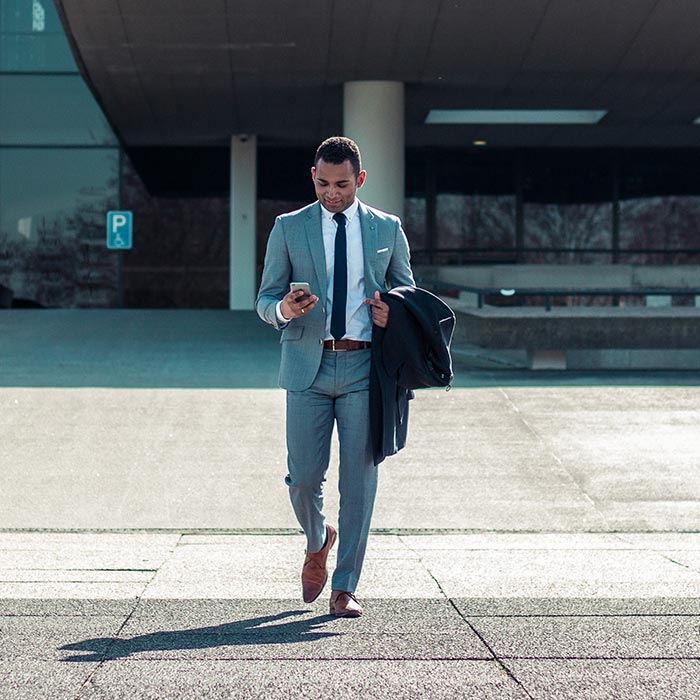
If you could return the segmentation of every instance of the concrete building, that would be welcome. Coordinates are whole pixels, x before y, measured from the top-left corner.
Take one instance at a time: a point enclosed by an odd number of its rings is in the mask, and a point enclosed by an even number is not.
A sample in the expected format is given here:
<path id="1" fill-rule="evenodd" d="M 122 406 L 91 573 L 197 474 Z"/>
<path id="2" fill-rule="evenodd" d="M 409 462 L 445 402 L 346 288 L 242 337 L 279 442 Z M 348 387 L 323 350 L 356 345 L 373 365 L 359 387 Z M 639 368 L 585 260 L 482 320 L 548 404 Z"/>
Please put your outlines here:
<path id="1" fill-rule="evenodd" d="M 261 0 L 119 0 L 0 0 L 0 284 L 12 290 L 15 305 L 65 307 L 251 308 L 266 241 L 274 215 L 313 200 L 308 171 L 316 145 L 330 134 L 345 133 L 360 142 L 369 176 L 362 195 L 366 202 L 402 214 L 416 263 L 698 264 L 700 256 L 697 227 L 700 213 L 700 4 L 673 0 L 586 0 L 490 0 L 348 2 Z M 134 212 L 134 246 L 129 250 L 106 250 L 105 214 L 112 209 Z"/>

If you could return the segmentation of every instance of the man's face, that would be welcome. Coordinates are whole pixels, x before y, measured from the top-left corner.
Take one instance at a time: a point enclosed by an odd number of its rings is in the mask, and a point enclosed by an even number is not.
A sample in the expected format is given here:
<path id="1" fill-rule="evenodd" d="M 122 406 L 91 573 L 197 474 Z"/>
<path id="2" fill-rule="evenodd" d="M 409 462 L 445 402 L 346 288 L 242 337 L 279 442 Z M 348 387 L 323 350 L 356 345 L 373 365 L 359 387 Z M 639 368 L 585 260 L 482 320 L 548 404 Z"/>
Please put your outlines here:
<path id="1" fill-rule="evenodd" d="M 354 202 L 357 190 L 361 187 L 367 174 L 363 169 L 356 178 L 351 162 L 346 160 L 339 164 L 328 163 L 320 158 L 315 167 L 310 168 L 317 198 L 327 210 L 336 213 L 342 212 Z"/>

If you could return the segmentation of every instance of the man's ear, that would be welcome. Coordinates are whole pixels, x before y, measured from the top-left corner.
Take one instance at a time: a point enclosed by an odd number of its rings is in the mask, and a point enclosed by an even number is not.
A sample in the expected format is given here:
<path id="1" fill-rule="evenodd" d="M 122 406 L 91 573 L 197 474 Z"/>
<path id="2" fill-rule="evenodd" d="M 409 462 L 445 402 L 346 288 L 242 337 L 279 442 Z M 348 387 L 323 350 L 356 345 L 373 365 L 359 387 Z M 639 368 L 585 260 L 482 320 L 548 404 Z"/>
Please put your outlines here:
<path id="1" fill-rule="evenodd" d="M 312 181 L 315 182 L 315 166 L 312 166 L 311 169 L 311 173 Z"/>
<path id="2" fill-rule="evenodd" d="M 363 170 L 358 174 L 357 181 L 357 186 L 358 188 L 362 186 L 365 180 L 366 176 L 366 172 L 367 171 Z"/>

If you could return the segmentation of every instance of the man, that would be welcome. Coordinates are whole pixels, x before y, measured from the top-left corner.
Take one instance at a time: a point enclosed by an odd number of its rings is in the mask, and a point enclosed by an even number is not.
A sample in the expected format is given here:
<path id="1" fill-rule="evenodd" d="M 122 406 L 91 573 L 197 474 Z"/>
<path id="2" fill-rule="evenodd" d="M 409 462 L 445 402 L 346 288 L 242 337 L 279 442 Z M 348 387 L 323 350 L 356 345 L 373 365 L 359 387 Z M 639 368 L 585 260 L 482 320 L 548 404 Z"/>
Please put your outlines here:
<path id="1" fill-rule="evenodd" d="M 377 485 L 377 469 L 373 459 L 369 418 L 369 387 L 372 323 L 385 328 L 389 322 L 389 306 L 380 300 L 380 292 L 399 285 L 414 285 L 407 241 L 397 217 L 366 206 L 356 196 L 366 177 L 357 145 L 346 137 L 332 137 L 320 144 L 310 172 L 318 201 L 297 211 L 277 217 L 270 235 L 256 309 L 261 318 L 282 332 L 281 345 L 280 385 L 287 390 L 286 426 L 288 459 L 287 483 L 293 508 L 308 541 L 302 575 L 303 598 L 308 603 L 318 598 L 328 578 L 326 560 L 338 536 L 337 565 L 332 578 L 330 612 L 336 616 L 357 617 L 363 612 L 355 593 L 364 558 Z M 339 479 L 340 504 L 338 532 L 324 521 L 322 489 L 329 462 L 333 422 L 337 423 L 340 450 Z M 290 290 L 291 282 L 308 282 L 311 294 Z"/>

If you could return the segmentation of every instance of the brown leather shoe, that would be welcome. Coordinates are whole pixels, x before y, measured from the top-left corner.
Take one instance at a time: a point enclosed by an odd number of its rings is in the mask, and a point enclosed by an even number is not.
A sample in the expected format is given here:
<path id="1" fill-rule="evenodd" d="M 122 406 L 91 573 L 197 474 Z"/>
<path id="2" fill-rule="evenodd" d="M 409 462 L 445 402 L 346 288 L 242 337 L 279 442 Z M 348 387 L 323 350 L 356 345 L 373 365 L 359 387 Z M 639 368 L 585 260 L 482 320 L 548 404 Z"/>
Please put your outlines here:
<path id="1" fill-rule="evenodd" d="M 359 602 L 352 592 L 337 590 L 333 590 L 331 594 L 330 605 L 330 614 L 340 617 L 358 617 L 363 614 L 363 610 Z"/>
<path id="2" fill-rule="evenodd" d="M 302 571 L 302 580 L 303 600 L 307 603 L 313 602 L 321 593 L 328 579 L 328 575 L 326 564 L 328 555 L 336 540 L 337 534 L 336 530 L 330 525 L 326 525 L 326 541 L 323 548 L 319 551 L 314 553 L 307 553 L 305 559 Z"/>

